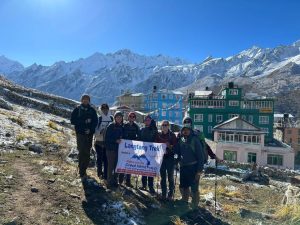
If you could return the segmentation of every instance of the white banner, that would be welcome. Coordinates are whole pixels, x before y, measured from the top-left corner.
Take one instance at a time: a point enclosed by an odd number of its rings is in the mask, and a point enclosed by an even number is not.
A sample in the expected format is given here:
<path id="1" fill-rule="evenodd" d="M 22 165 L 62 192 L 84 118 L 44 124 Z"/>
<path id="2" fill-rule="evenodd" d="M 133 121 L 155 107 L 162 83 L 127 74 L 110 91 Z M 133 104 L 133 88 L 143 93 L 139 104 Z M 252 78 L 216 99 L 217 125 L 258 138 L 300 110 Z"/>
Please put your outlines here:
<path id="1" fill-rule="evenodd" d="M 161 163 L 162 163 L 163 157 L 166 151 L 166 144 L 149 142 L 135 141 L 122 139 L 121 143 L 119 144 L 118 155 L 118 161 L 116 169 L 116 173 L 137 174 L 135 175 L 149 176 L 153 177 L 155 176 L 159 176 Z"/>

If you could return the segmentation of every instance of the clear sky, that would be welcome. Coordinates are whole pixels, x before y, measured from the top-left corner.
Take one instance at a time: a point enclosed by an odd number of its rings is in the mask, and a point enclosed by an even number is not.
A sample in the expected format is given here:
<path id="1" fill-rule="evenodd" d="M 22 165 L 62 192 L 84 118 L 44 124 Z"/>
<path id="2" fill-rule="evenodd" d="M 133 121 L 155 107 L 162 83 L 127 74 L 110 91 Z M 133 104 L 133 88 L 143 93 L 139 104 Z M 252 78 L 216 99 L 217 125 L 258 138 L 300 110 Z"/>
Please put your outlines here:
<path id="1" fill-rule="evenodd" d="M 199 62 L 209 55 L 216 57 L 227 57 L 254 45 L 262 47 L 274 47 L 281 44 L 290 44 L 300 39 L 300 0 L 295 0 L 0 0 L 0 54 L 18 61 L 27 66 L 35 62 L 39 64 L 50 65 L 59 60 L 71 61 L 82 57 L 86 57 L 96 52 L 109 53 L 125 48 L 129 49 L 139 54 L 152 55 L 162 54 L 180 57 L 192 62 Z"/>

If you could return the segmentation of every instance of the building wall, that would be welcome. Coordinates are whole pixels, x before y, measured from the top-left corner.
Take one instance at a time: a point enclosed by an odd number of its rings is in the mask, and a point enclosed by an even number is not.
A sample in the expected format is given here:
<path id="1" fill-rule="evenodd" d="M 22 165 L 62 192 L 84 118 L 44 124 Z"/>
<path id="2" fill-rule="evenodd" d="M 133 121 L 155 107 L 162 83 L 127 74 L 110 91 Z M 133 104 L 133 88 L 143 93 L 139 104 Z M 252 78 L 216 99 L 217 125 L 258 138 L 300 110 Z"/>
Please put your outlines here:
<path id="1" fill-rule="evenodd" d="M 223 160 L 224 158 L 224 151 L 231 151 L 236 152 L 236 162 L 241 163 L 248 163 L 248 153 L 256 153 L 256 163 L 261 166 L 266 166 L 278 168 L 289 168 L 294 169 L 294 153 L 292 148 L 286 147 L 268 147 L 264 146 L 264 135 L 261 135 L 261 144 L 247 144 L 231 142 L 217 142 L 216 145 L 215 153 L 217 157 Z M 268 165 L 268 155 L 279 155 L 283 157 L 283 166 L 275 165 Z M 214 136 L 217 141 L 218 132 L 215 132 Z"/>
<path id="2" fill-rule="evenodd" d="M 300 128 L 292 127 L 291 128 L 287 127 L 289 128 L 284 128 L 284 133 L 283 137 L 284 139 L 283 141 L 288 144 L 295 150 L 295 154 L 298 154 L 296 153 L 300 152 Z"/>
<path id="3" fill-rule="evenodd" d="M 145 97 L 145 111 L 148 112 L 152 112 L 152 115 L 154 119 L 159 121 L 163 120 L 167 120 L 177 124 L 181 124 L 183 117 L 183 111 L 182 109 L 183 105 L 182 100 L 183 96 L 178 94 L 174 94 L 172 91 L 168 92 L 163 92 L 157 91 L 159 92 L 147 94 Z"/>
<path id="4" fill-rule="evenodd" d="M 118 105 L 120 106 L 124 106 L 124 105 L 129 107 L 135 110 L 139 111 L 143 111 L 144 109 L 144 97 L 143 95 L 139 96 L 133 96 L 130 94 L 125 94 L 117 97 Z"/>
<path id="5" fill-rule="evenodd" d="M 193 97 L 189 99 L 189 114 L 192 118 L 194 122 L 194 128 L 200 129 L 200 131 L 202 126 L 205 137 L 209 139 L 213 139 L 213 132 L 211 131 L 214 126 L 231 118 L 231 116 L 240 115 L 244 119 L 268 132 L 266 136 L 266 141 L 270 141 L 273 137 L 274 107 L 274 99 L 261 99 L 249 100 L 243 99 L 241 95 L 242 91 L 241 88 L 225 88 L 220 96 L 216 96 L 211 99 L 207 98 L 203 98 Z M 262 123 L 265 122 L 260 120 L 261 115 L 267 117 L 268 123 Z M 197 121 L 197 115 L 203 115 L 203 121 Z M 230 95 L 230 91 L 235 91 L 238 93 L 235 95 Z M 217 115 L 222 117 L 222 121 L 217 121 Z M 206 100 L 206 105 L 197 104 Z M 265 107 L 256 108 L 255 106 L 256 104 Z M 233 101 L 238 105 L 233 105 Z M 264 104 L 268 101 L 268 105 Z"/>

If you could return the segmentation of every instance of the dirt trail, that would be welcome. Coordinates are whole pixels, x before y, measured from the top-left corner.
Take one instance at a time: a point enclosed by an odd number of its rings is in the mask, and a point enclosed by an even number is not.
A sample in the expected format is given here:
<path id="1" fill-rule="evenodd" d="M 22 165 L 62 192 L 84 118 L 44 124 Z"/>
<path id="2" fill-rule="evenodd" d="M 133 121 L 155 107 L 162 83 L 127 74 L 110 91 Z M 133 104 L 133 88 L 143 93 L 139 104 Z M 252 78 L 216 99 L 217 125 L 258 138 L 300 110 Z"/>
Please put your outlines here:
<path id="1" fill-rule="evenodd" d="M 28 163 L 20 159 L 16 159 L 13 163 L 12 168 L 17 172 L 18 180 L 16 186 L 16 188 L 12 194 L 13 206 L 13 211 L 11 211 L 14 217 L 18 217 L 18 221 L 25 225 L 34 224 L 50 224 L 49 211 L 46 210 L 50 208 L 51 203 L 47 197 L 46 197 L 49 191 L 49 189 L 43 179 L 35 169 L 35 168 Z M 31 188 L 36 188 L 39 192 L 32 192 Z"/>

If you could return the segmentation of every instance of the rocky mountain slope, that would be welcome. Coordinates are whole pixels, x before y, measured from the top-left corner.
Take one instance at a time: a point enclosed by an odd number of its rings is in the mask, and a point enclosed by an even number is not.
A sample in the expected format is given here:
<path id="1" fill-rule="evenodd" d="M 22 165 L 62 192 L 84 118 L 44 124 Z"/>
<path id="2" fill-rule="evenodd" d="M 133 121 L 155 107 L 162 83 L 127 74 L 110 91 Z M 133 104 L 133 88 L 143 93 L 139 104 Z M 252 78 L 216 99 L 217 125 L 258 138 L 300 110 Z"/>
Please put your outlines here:
<path id="1" fill-rule="evenodd" d="M 206 86 L 211 87 L 219 86 L 230 81 L 234 81 L 241 86 L 247 86 L 250 91 L 258 92 L 264 95 L 268 95 L 275 96 L 279 94 L 299 89 L 300 85 L 299 73 L 300 57 L 300 40 L 290 45 L 271 48 L 262 48 L 255 46 L 230 57 L 224 58 L 217 58 L 209 57 L 202 62 L 194 64 L 189 64 L 185 61 L 177 58 L 172 58 L 160 55 L 156 56 L 144 56 L 136 54 L 128 50 L 123 50 L 110 54 L 105 54 L 97 53 L 89 57 L 71 62 L 57 62 L 51 66 L 33 65 L 23 69 L 15 65 L 15 71 L 12 71 L 13 66 L 8 70 L 3 69 L 5 76 L 20 84 L 73 99 L 78 99 L 82 93 L 86 92 L 92 95 L 95 103 L 106 102 L 113 103 L 115 100 L 115 96 L 120 95 L 123 90 L 129 90 L 147 93 L 151 91 L 152 86 L 156 85 L 158 88 L 177 89 L 186 92 L 205 88 Z"/>
<path id="2" fill-rule="evenodd" d="M 176 200 L 180 198 L 177 176 L 175 200 L 170 202 L 164 202 L 144 191 L 134 188 L 130 188 L 121 186 L 115 190 L 107 189 L 105 182 L 97 177 L 93 157 L 88 172 L 88 181 L 82 183 L 78 176 L 76 143 L 74 131 L 66 114 L 77 103 L 71 100 L 21 87 L 1 78 L 0 87 L 0 220 L 0 224 L 10 225 L 15 224 L 53 224 L 57 225 L 78 224 L 114 224 L 118 225 L 129 224 L 178 225 L 191 224 L 216 225 L 239 224 L 298 224 L 300 220 L 299 179 L 293 179 L 299 183 L 291 183 L 289 175 L 286 180 L 277 181 L 271 179 L 269 184 L 262 185 L 251 182 L 242 182 L 238 176 L 228 175 L 226 171 L 217 171 L 217 177 L 212 166 L 200 182 L 201 189 L 200 194 L 201 203 L 199 208 L 193 210 L 188 207 L 183 206 Z M 294 171 L 285 171 L 273 170 L 271 174 L 284 178 L 283 174 L 294 174 Z M 160 193 L 159 180 L 155 179 L 157 183 L 156 189 Z M 137 177 L 133 176 L 131 182 L 135 184 Z M 52 100 L 57 100 L 57 105 L 50 104 Z M 142 185 L 139 178 L 136 187 Z M 215 189 L 217 194 L 216 203 L 214 197 Z"/>

